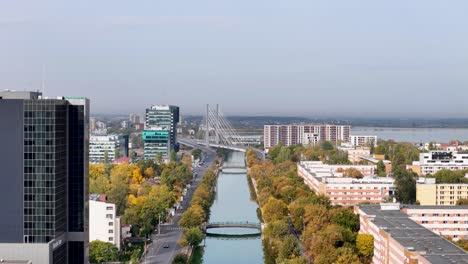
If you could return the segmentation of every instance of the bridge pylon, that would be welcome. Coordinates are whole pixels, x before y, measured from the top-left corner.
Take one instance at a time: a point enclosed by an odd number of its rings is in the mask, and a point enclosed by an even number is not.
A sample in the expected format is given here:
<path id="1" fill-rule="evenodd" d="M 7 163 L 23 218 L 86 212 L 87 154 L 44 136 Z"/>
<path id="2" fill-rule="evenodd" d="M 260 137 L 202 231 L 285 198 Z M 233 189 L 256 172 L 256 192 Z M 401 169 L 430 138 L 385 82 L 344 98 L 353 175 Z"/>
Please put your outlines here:
<path id="1" fill-rule="evenodd" d="M 234 146 L 243 147 L 242 138 L 238 134 L 233 128 L 229 121 L 223 115 L 218 104 L 212 109 L 208 103 L 206 106 L 206 111 L 204 121 L 205 135 L 204 144 L 208 147 L 212 144 L 221 146 L 225 146 L 236 147 Z"/>

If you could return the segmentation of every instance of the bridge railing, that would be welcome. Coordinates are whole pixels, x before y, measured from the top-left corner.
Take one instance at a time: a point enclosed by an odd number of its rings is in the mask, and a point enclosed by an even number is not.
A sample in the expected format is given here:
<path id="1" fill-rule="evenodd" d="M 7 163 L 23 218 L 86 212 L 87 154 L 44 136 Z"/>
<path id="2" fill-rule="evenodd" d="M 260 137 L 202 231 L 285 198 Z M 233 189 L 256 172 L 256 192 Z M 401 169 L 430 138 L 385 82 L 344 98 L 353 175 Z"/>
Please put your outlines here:
<path id="1" fill-rule="evenodd" d="M 205 224 L 208 225 L 246 225 L 254 226 L 258 226 L 262 225 L 258 222 L 240 221 L 227 221 L 223 222 L 212 222 Z"/>

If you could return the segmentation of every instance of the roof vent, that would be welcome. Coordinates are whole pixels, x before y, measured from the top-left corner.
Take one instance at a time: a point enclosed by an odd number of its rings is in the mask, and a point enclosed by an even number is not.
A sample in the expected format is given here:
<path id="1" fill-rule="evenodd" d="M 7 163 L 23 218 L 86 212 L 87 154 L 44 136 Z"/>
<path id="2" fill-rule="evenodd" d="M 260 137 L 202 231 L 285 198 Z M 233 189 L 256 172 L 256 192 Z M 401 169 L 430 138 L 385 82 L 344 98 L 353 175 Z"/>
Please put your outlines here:
<path id="1" fill-rule="evenodd" d="M 414 251 L 415 250 L 414 247 L 407 247 L 407 250 L 410 251 Z"/>

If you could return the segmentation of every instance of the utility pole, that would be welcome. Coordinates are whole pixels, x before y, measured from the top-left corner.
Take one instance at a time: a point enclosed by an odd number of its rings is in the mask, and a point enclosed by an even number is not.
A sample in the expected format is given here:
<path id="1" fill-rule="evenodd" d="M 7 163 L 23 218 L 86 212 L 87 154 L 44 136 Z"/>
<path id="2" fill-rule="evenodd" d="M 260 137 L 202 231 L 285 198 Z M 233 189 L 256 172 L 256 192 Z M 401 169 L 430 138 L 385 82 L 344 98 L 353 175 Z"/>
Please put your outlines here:
<path id="1" fill-rule="evenodd" d="M 159 217 L 158 228 L 158 235 L 162 234 L 160 232 L 161 227 L 160 229 L 160 226 L 161 222 L 160 218 L 160 214 L 157 216 Z"/>
<path id="2" fill-rule="evenodd" d="M 205 129 L 206 127 L 205 136 L 205 144 L 208 149 L 209 147 L 209 104 L 207 104 L 206 107 L 206 118 Z"/>

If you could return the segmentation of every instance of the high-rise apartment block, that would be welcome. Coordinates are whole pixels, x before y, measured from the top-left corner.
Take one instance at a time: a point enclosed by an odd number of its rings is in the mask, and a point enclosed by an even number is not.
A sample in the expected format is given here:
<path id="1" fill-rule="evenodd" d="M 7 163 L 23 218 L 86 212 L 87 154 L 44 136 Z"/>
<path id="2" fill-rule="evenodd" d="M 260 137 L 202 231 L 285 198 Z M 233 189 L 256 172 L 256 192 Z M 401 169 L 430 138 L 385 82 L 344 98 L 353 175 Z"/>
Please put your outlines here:
<path id="1" fill-rule="evenodd" d="M 339 142 L 349 142 L 351 127 L 348 125 L 264 125 L 264 148 L 267 149 L 280 144 L 287 146 L 299 144 L 314 144 L 322 141 Z"/>
<path id="2" fill-rule="evenodd" d="M 0 153 L 0 207 L 1 211 L 0 224 L 0 258 L 48 264 L 63 263 L 86 263 L 88 258 L 88 184 L 89 100 L 81 97 L 60 97 L 56 99 L 45 99 L 40 92 L 28 92 L 0 91 L 0 143 L 2 147 Z"/>
<path id="3" fill-rule="evenodd" d="M 164 157 L 169 157 L 171 150 L 178 151 L 178 145 L 176 140 L 177 134 L 177 126 L 179 122 L 179 107 L 170 105 L 156 105 L 146 110 L 146 117 L 145 128 L 143 132 L 144 150 L 144 159 L 154 159 L 159 153 Z"/>
<path id="4" fill-rule="evenodd" d="M 377 136 L 373 135 L 351 135 L 350 138 L 350 144 L 355 147 L 362 146 L 367 146 L 376 145 L 377 143 Z"/>

